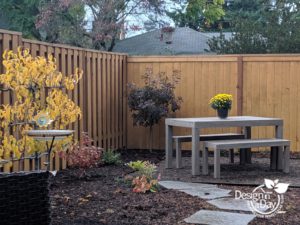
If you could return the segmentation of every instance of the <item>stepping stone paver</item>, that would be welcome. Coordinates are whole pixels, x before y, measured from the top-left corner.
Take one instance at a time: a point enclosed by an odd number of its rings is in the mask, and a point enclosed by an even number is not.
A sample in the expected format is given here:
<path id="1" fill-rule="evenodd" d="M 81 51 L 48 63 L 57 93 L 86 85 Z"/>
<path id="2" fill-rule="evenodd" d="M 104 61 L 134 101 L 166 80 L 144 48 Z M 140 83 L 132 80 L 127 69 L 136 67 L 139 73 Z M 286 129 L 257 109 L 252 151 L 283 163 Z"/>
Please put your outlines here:
<path id="1" fill-rule="evenodd" d="M 247 200 L 228 198 L 221 198 L 217 199 L 214 199 L 207 202 L 221 209 L 233 210 L 248 211 L 252 211 L 248 204 L 248 202 Z M 262 211 L 266 211 L 268 209 L 266 208 L 261 208 L 258 210 Z"/>
<path id="2" fill-rule="evenodd" d="M 247 225 L 251 220 L 255 218 L 255 216 L 251 214 L 245 214 L 226 212 L 216 211 L 204 210 L 200 210 L 191 216 L 183 220 L 187 223 L 199 224 L 214 225 Z"/>
<path id="3" fill-rule="evenodd" d="M 172 189 L 179 190 L 189 189 L 208 188 L 213 188 L 217 187 L 216 185 L 208 184 L 196 183 L 192 183 L 177 181 L 160 181 L 159 184 L 160 185 L 168 189 Z"/>
<path id="4" fill-rule="evenodd" d="M 214 199 L 207 202 L 221 209 L 233 210 L 250 211 L 252 210 L 249 208 L 248 201 L 240 199 L 226 198 L 220 198 L 218 199 Z"/>
<path id="5" fill-rule="evenodd" d="M 158 184 L 168 189 L 172 189 L 180 191 L 188 194 L 192 196 L 198 197 L 204 199 L 211 200 L 207 202 L 221 209 L 233 210 L 246 211 L 251 211 L 248 205 L 246 200 L 239 199 L 235 199 L 229 194 L 231 190 L 219 188 L 215 185 L 198 183 L 192 183 L 177 181 L 160 181 Z M 251 214 L 247 214 L 227 212 L 217 211 L 204 210 L 200 210 L 188 218 L 184 219 L 185 222 L 190 223 L 196 224 L 217 225 L 247 225 L 251 220 L 255 218 L 255 215 Z M 232 198 L 223 198 L 230 196 Z"/>
<path id="6" fill-rule="evenodd" d="M 216 185 L 197 183 L 191 183 L 176 181 L 160 181 L 159 184 L 164 187 L 168 189 L 173 189 L 181 191 L 193 196 L 196 196 L 205 199 L 212 199 L 226 197 L 231 196 L 228 194 L 232 191 L 230 190 L 218 188 Z"/>
<path id="7" fill-rule="evenodd" d="M 190 195 L 198 197 L 204 199 L 213 199 L 227 197 L 232 196 L 228 194 L 232 191 L 230 190 L 218 188 L 217 187 L 215 188 L 206 188 L 196 189 L 192 189 L 178 190 L 184 192 Z"/>

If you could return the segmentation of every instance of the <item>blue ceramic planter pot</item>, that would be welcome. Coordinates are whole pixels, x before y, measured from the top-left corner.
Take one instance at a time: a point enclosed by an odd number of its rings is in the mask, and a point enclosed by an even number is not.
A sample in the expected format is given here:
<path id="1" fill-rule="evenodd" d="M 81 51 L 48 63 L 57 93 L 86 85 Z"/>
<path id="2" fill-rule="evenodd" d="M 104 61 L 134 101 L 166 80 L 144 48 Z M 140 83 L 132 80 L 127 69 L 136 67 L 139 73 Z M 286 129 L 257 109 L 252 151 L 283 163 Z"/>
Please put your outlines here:
<path id="1" fill-rule="evenodd" d="M 228 109 L 220 108 L 222 109 L 217 109 L 217 113 L 218 117 L 222 119 L 226 119 L 228 117 L 228 113 L 229 109 Z"/>

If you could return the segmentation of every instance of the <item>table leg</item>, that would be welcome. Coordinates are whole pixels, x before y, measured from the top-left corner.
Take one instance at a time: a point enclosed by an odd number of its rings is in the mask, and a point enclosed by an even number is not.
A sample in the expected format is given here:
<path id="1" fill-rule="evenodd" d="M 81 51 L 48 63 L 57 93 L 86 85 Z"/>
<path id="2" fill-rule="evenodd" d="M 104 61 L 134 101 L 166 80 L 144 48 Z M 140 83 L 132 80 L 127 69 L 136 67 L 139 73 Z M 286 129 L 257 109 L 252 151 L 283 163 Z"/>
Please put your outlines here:
<path id="1" fill-rule="evenodd" d="M 276 164 L 278 156 L 277 154 L 278 152 L 278 147 L 271 147 L 270 160 L 270 169 L 272 170 L 276 170 L 277 166 L 277 162 Z"/>
<path id="2" fill-rule="evenodd" d="M 172 168 L 172 141 L 173 131 L 173 127 L 166 124 L 165 126 L 166 130 L 165 145 L 166 143 L 165 149 L 165 153 L 166 161 L 165 168 Z"/>
<path id="3" fill-rule="evenodd" d="M 245 165 L 246 163 L 251 164 L 251 149 L 247 148 L 248 149 L 240 149 L 240 163 L 241 165 Z M 251 139 L 251 127 L 245 127 L 243 128 L 243 132 L 244 134 L 246 139 Z"/>
<path id="4" fill-rule="evenodd" d="M 246 149 L 246 162 L 247 164 L 251 164 L 251 156 L 252 158 L 251 148 L 247 148 L 249 149 Z M 251 139 L 251 127 L 245 127 L 245 138 L 247 139 Z"/>
<path id="5" fill-rule="evenodd" d="M 200 160 L 199 143 L 199 135 L 200 129 L 198 128 L 193 127 L 192 130 L 192 175 L 200 175 Z"/>
<path id="6" fill-rule="evenodd" d="M 283 148 L 285 147 L 278 147 L 277 150 L 277 160 L 274 162 L 271 163 L 276 164 L 276 169 L 278 170 L 282 170 L 283 168 Z M 283 125 L 278 125 L 280 126 L 276 126 L 275 131 L 275 137 L 281 139 L 283 139 Z"/>

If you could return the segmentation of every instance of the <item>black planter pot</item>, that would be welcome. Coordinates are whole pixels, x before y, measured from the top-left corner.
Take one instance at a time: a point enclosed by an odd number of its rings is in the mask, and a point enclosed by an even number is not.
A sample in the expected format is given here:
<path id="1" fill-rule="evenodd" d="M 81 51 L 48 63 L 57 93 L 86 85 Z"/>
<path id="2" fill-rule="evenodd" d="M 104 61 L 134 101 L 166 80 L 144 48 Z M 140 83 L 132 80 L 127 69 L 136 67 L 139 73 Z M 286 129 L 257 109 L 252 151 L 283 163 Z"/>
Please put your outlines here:
<path id="1" fill-rule="evenodd" d="M 27 173 L 22 173 L 0 174 L 0 224 L 11 225 L 47 225 L 51 224 L 51 217 L 49 195 L 49 177 L 52 175 L 48 172 L 33 172 Z"/>
<path id="2" fill-rule="evenodd" d="M 222 109 L 217 109 L 217 114 L 219 118 L 224 119 L 228 117 L 228 111 L 230 110 L 226 109 L 220 108 Z"/>

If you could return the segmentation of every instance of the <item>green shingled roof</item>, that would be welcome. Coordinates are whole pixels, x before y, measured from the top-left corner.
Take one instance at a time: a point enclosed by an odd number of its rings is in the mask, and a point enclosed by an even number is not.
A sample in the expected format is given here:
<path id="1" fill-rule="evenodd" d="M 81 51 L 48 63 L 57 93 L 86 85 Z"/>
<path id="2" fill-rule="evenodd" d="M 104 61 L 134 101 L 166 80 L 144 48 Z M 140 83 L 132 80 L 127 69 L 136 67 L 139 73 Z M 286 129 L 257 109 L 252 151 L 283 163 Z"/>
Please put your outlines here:
<path id="1" fill-rule="evenodd" d="M 210 47 L 206 44 L 210 36 L 205 33 L 199 32 L 186 27 L 176 28 L 173 34 L 173 39 L 171 44 L 167 44 L 164 40 L 161 39 L 161 30 L 156 30 L 122 40 L 116 43 L 116 45 L 112 51 L 117 52 L 127 53 L 130 55 L 175 55 L 198 54 L 215 54 L 207 51 Z"/>

